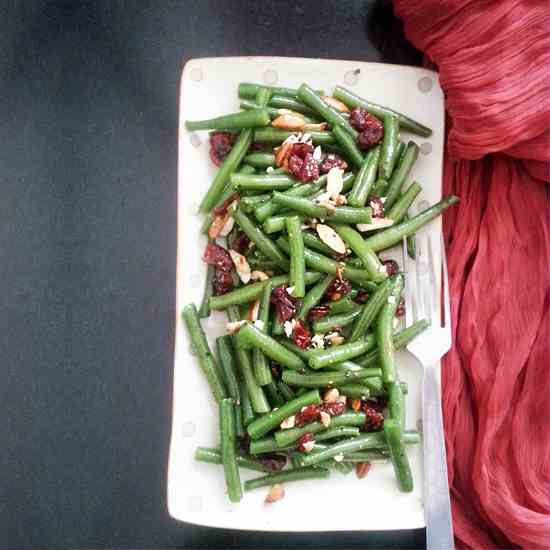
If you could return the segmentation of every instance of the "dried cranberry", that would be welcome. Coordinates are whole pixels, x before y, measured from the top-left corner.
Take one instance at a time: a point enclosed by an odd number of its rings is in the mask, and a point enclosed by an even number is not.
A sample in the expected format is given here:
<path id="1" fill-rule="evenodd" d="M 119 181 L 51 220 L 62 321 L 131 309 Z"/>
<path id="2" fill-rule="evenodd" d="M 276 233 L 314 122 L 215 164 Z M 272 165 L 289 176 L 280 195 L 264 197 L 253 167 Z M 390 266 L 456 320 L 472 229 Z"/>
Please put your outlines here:
<path id="1" fill-rule="evenodd" d="M 208 243 L 202 258 L 204 262 L 208 264 L 213 265 L 222 270 L 229 271 L 233 270 L 233 263 L 229 254 L 226 249 L 214 243 Z"/>
<path id="2" fill-rule="evenodd" d="M 330 300 L 335 301 L 340 299 L 351 292 L 351 283 L 347 280 L 336 277 L 326 291 L 326 295 Z"/>
<path id="3" fill-rule="evenodd" d="M 298 451 L 303 452 L 309 452 L 311 449 L 308 450 L 308 445 L 306 448 L 306 444 L 314 441 L 314 437 L 312 433 L 306 433 L 301 436 L 298 440 L 297 445 Z"/>
<path id="4" fill-rule="evenodd" d="M 330 311 L 330 307 L 327 305 L 319 305 L 314 307 L 309 311 L 308 316 L 308 320 L 313 321 L 324 317 L 328 315 Z"/>
<path id="5" fill-rule="evenodd" d="M 288 160 L 288 170 L 289 170 L 291 174 L 295 175 L 297 177 L 302 167 L 303 163 L 304 162 L 302 158 L 296 155 L 291 155 Z"/>
<path id="6" fill-rule="evenodd" d="M 401 299 L 396 309 L 395 315 L 398 317 L 403 317 L 405 314 L 405 303 L 404 299 Z"/>
<path id="7" fill-rule="evenodd" d="M 356 303 L 363 304 L 367 302 L 369 297 L 369 293 L 363 290 L 359 290 L 354 300 Z"/>
<path id="8" fill-rule="evenodd" d="M 363 149 L 367 149 L 381 140 L 384 132 L 382 122 L 374 116 L 369 113 L 365 110 L 360 108 L 354 108 L 350 114 L 350 124 L 360 133 L 357 139 L 359 147 Z"/>
<path id="9" fill-rule="evenodd" d="M 384 203 L 381 198 L 377 197 L 373 197 L 369 199 L 369 205 L 372 210 L 372 218 L 384 218 L 385 216 Z"/>
<path id="10" fill-rule="evenodd" d="M 356 475 L 358 479 L 363 479 L 367 475 L 371 468 L 371 463 L 369 462 L 361 462 L 356 464 Z"/>
<path id="11" fill-rule="evenodd" d="M 250 240 L 246 234 L 242 231 L 238 231 L 235 237 L 231 243 L 230 248 L 243 255 L 247 252 L 250 244 Z"/>
<path id="12" fill-rule="evenodd" d="M 230 271 L 226 271 L 217 267 L 216 267 L 214 272 L 213 283 L 213 293 L 217 296 L 225 294 L 229 292 L 233 289 L 233 284 L 234 284 L 232 275 Z"/>
<path id="13" fill-rule="evenodd" d="M 365 404 L 374 409 L 377 411 L 382 413 L 387 406 L 388 402 L 387 401 L 387 397 L 378 397 L 375 399 L 366 399 Z"/>
<path id="14" fill-rule="evenodd" d="M 290 320 L 295 314 L 297 310 L 297 299 L 289 295 L 286 290 L 286 286 L 282 285 L 273 289 L 271 295 L 271 304 L 274 305 L 277 312 L 278 320 L 281 323 Z"/>
<path id="15" fill-rule="evenodd" d="M 381 263 L 385 266 L 387 275 L 391 277 L 395 275 L 399 272 L 399 266 L 397 262 L 393 260 L 386 260 Z"/>
<path id="16" fill-rule="evenodd" d="M 296 345 L 305 350 L 311 343 L 311 337 L 310 333 L 305 324 L 302 320 L 297 320 L 294 326 L 292 334 L 292 339 Z"/>
<path id="17" fill-rule="evenodd" d="M 269 470 L 274 472 L 282 470 L 285 466 L 287 461 L 287 457 L 285 455 L 272 453 L 265 453 L 257 456 L 257 459 Z"/>
<path id="18" fill-rule="evenodd" d="M 307 153 L 303 159 L 302 159 L 296 155 L 291 155 L 288 166 L 291 173 L 300 181 L 305 183 L 317 179 L 319 176 L 319 167 L 312 154 Z"/>
<path id="19" fill-rule="evenodd" d="M 231 150 L 236 140 L 236 135 L 229 132 L 215 132 L 210 135 L 210 157 L 212 161 L 216 166 L 220 166 L 223 162 Z"/>
<path id="20" fill-rule="evenodd" d="M 313 154 L 314 150 L 313 146 L 307 143 L 297 143 L 292 145 L 291 154 L 295 155 L 303 159 L 305 158 L 307 154 Z"/>
<path id="21" fill-rule="evenodd" d="M 382 413 L 372 406 L 372 402 L 368 401 L 363 405 L 363 410 L 366 416 L 365 425 L 364 423 L 363 430 L 366 431 L 379 431 L 383 429 L 384 417 Z"/>
<path id="22" fill-rule="evenodd" d="M 333 168 L 339 168 L 345 171 L 348 166 L 347 162 L 337 154 L 330 153 L 324 156 L 319 166 L 319 170 L 321 174 L 327 173 Z"/>
<path id="23" fill-rule="evenodd" d="M 367 150 L 379 142 L 380 142 L 383 136 L 383 129 L 376 126 L 371 127 L 359 133 L 357 138 L 357 142 L 360 149 Z"/>
<path id="24" fill-rule="evenodd" d="M 362 131 L 368 127 L 368 117 L 371 116 L 366 110 L 359 107 L 355 107 L 350 111 L 349 121 L 351 126 L 358 131 Z"/>
<path id="25" fill-rule="evenodd" d="M 321 411 L 321 407 L 316 405 L 309 405 L 303 409 L 303 410 L 296 414 L 295 419 L 295 427 L 301 427 L 314 421 L 318 419 Z"/>
<path id="26" fill-rule="evenodd" d="M 253 142 L 250 147 L 250 151 L 252 151 L 259 152 L 264 151 L 264 144 L 255 142 Z"/>
<path id="27" fill-rule="evenodd" d="M 345 410 L 345 403 L 339 401 L 330 403 L 326 403 L 321 406 L 322 411 L 327 413 L 331 416 L 338 416 L 342 414 Z"/>

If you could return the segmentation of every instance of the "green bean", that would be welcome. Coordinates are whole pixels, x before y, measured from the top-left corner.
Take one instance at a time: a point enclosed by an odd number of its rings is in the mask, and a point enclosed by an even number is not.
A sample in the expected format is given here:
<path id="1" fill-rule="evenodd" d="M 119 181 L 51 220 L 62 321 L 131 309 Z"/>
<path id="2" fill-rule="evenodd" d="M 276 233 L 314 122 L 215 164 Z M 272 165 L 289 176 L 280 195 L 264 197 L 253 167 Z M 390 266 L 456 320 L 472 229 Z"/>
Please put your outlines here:
<path id="1" fill-rule="evenodd" d="M 378 179 L 372 186 L 369 191 L 367 199 L 374 197 L 383 197 L 387 195 L 388 184 L 387 180 Z"/>
<path id="2" fill-rule="evenodd" d="M 245 196 L 240 198 L 240 205 L 248 214 L 252 211 L 257 207 L 262 204 L 271 199 L 271 193 L 262 194 L 251 196 Z"/>
<path id="3" fill-rule="evenodd" d="M 295 447 L 291 445 L 285 448 L 278 446 L 274 437 L 273 436 L 269 436 L 261 439 L 251 440 L 250 445 L 250 454 L 255 455 L 276 452 L 280 452 L 292 449 Z"/>
<path id="4" fill-rule="evenodd" d="M 186 130 L 192 131 L 207 130 L 214 129 L 218 130 L 222 129 L 241 129 L 259 127 L 264 127 L 270 124 L 271 119 L 266 109 L 252 109 L 204 120 L 194 121 L 185 121 Z"/>
<path id="5" fill-rule="evenodd" d="M 320 319 L 313 322 L 312 326 L 314 333 L 323 333 L 335 330 L 352 324 L 357 317 L 361 314 L 361 306 L 356 306 L 352 311 L 335 315 L 328 316 Z"/>
<path id="6" fill-rule="evenodd" d="M 399 141 L 396 150 L 396 163 L 400 162 L 401 158 L 404 153 L 406 149 L 406 145 L 403 141 Z"/>
<path id="7" fill-rule="evenodd" d="M 280 266 L 275 262 L 271 260 L 261 260 L 254 258 L 248 258 L 248 262 L 251 269 L 252 270 L 267 272 L 272 271 L 281 271 Z"/>
<path id="8" fill-rule="evenodd" d="M 269 401 L 272 407 L 273 408 L 277 408 L 282 406 L 286 401 L 279 389 L 276 381 L 272 379 L 272 381 L 264 387 L 266 393 Z"/>
<path id="9" fill-rule="evenodd" d="M 216 207 L 222 205 L 226 201 L 233 195 L 236 197 L 236 191 L 230 180 L 223 190 L 217 201 Z M 201 231 L 206 234 L 215 216 L 214 212 L 208 212 L 206 216 L 205 221 L 201 227 Z M 255 168 L 249 165 L 245 164 L 236 172 L 242 174 L 250 175 L 255 173 Z M 206 219 L 211 218 L 211 220 L 205 228 L 206 223 Z"/>
<path id="10" fill-rule="evenodd" d="M 348 294 L 338 300 L 332 301 L 327 305 L 329 305 L 330 315 L 343 314 L 355 310 L 357 305 Z"/>
<path id="11" fill-rule="evenodd" d="M 279 322 L 278 317 L 277 311 L 273 311 L 272 315 L 271 328 L 271 335 L 274 336 L 278 336 L 284 334 L 284 330 L 283 323 Z"/>
<path id="12" fill-rule="evenodd" d="M 279 108 L 271 106 L 267 106 L 266 109 L 269 115 L 272 120 L 280 116 L 290 109 L 286 108 Z M 253 101 L 245 99 L 240 101 L 240 108 L 246 110 L 255 109 L 259 108 L 257 104 Z M 309 116 L 302 112 L 293 110 L 296 112 L 299 112 L 302 116 L 306 124 L 315 124 L 319 122 L 320 119 Z M 275 102 L 279 102 L 280 96 L 276 96 Z M 308 108 L 304 106 L 305 110 Z"/>
<path id="13" fill-rule="evenodd" d="M 249 491 L 260 487 L 269 486 L 280 483 L 285 483 L 310 479 L 324 479 L 330 476 L 329 470 L 322 468 L 295 468 L 274 474 L 270 474 L 263 477 L 245 481 L 244 486 L 244 491 Z"/>
<path id="14" fill-rule="evenodd" d="M 213 283 L 215 270 L 213 265 L 209 264 L 207 267 L 207 272 L 205 281 L 205 285 L 202 302 L 198 312 L 199 318 L 205 318 L 210 316 L 210 309 L 209 300 L 213 293 Z"/>
<path id="15" fill-rule="evenodd" d="M 360 432 L 359 428 L 352 426 L 346 426 L 334 427 L 332 420 L 338 417 L 332 417 L 331 421 L 330 428 L 325 431 L 320 432 L 315 438 L 315 442 L 323 441 L 343 437 L 353 437 L 358 436 Z"/>
<path id="16" fill-rule="evenodd" d="M 218 170 L 208 191 L 202 201 L 199 210 L 204 213 L 210 211 L 218 202 L 224 192 L 224 187 L 229 180 L 231 175 L 238 167 L 248 150 L 252 141 L 253 129 L 245 129 L 240 134 L 238 139 Z"/>
<path id="17" fill-rule="evenodd" d="M 236 434 L 237 438 L 242 439 L 246 434 L 246 433 L 243 421 L 242 412 L 242 406 L 239 402 L 239 404 L 235 404 L 235 414 Z"/>
<path id="18" fill-rule="evenodd" d="M 329 371 L 315 372 L 311 374 L 304 374 L 291 370 L 285 370 L 282 375 L 283 381 L 290 385 L 303 387 L 316 388 L 332 387 L 337 385 L 356 380 L 380 375 L 380 369 L 372 368 L 353 371 Z"/>
<path id="19" fill-rule="evenodd" d="M 402 193 L 398 200 L 394 204 L 392 208 L 386 213 L 386 217 L 392 219 L 395 224 L 400 223 L 403 219 L 412 203 L 422 190 L 421 185 L 415 181 L 410 185 L 406 191 Z"/>
<path id="20" fill-rule="evenodd" d="M 358 107 L 363 108 L 373 115 L 382 119 L 386 113 L 397 116 L 401 128 L 409 131 L 423 137 L 429 137 L 432 133 L 431 129 L 404 115 L 386 107 L 377 104 L 364 99 L 356 95 L 340 86 L 335 86 L 332 96 L 341 101 L 351 109 Z"/>
<path id="21" fill-rule="evenodd" d="M 336 125 L 332 128 L 332 132 L 337 142 L 340 146 L 345 151 L 346 155 L 355 166 L 361 167 L 364 161 L 364 157 L 357 145 L 355 137 L 346 131 L 346 129 L 342 126 Z"/>
<path id="22" fill-rule="evenodd" d="M 399 196 L 406 179 L 411 171 L 414 164 L 418 158 L 419 148 L 417 144 L 411 141 L 407 145 L 406 150 L 401 160 L 393 172 L 391 177 L 388 181 L 388 187 L 386 193 L 386 199 L 384 203 L 384 207 L 386 211 L 390 210 Z"/>
<path id="23" fill-rule="evenodd" d="M 222 464 L 221 450 L 214 448 L 198 447 L 195 452 L 195 460 L 202 462 L 216 464 Z M 236 459 L 237 465 L 241 468 L 247 469 L 260 472 L 269 473 L 272 471 L 259 460 L 249 456 L 245 456 L 236 454 Z"/>
<path id="24" fill-rule="evenodd" d="M 198 358 L 199 366 L 205 375 L 214 397 L 218 403 L 227 396 L 227 393 L 223 383 L 222 378 L 215 360 L 212 354 L 207 340 L 201 325 L 197 310 L 194 304 L 190 303 L 183 308 L 182 315 L 188 332 L 189 338 Z"/>
<path id="25" fill-rule="evenodd" d="M 399 303 L 403 287 L 403 276 L 399 274 L 393 278 L 390 294 L 387 300 L 382 306 L 378 316 L 375 329 L 377 342 L 379 353 L 379 359 L 382 370 L 382 377 L 384 384 L 388 384 L 396 380 L 396 371 L 394 354 L 393 331 L 393 322 L 395 315 L 396 309 Z"/>
<path id="26" fill-rule="evenodd" d="M 240 83 L 238 87 L 238 94 L 239 98 L 250 99 L 256 98 L 258 92 L 265 88 L 266 89 L 270 90 L 273 95 L 284 96 L 286 97 L 297 98 L 297 94 L 298 90 L 285 87 L 269 86 L 260 84 L 248 83 Z M 324 91 L 318 90 L 317 93 L 323 95 Z"/>
<path id="27" fill-rule="evenodd" d="M 300 100 L 318 114 L 332 126 L 334 131 L 338 126 L 344 128 L 347 133 L 355 139 L 357 137 L 357 133 L 350 125 L 346 118 L 343 117 L 340 112 L 330 106 L 305 83 L 303 83 L 298 90 L 297 95 Z"/>
<path id="28" fill-rule="evenodd" d="M 231 176 L 231 183 L 236 190 L 257 190 L 261 191 L 284 190 L 289 188 L 296 184 L 296 180 L 290 176 L 282 174 L 273 175 L 269 174 L 263 174 L 249 175 L 237 173 L 233 173 Z"/>
<path id="29" fill-rule="evenodd" d="M 254 131 L 254 141 L 258 143 L 280 144 L 290 136 L 297 132 L 270 127 L 266 127 L 264 128 L 259 128 Z M 307 133 L 312 138 L 312 143 L 316 145 L 331 144 L 335 144 L 336 142 L 332 132 L 324 131 L 311 131 Z"/>
<path id="30" fill-rule="evenodd" d="M 278 385 L 280 392 L 283 396 L 286 401 L 290 401 L 296 397 L 295 393 L 283 380 L 279 380 Z"/>
<path id="31" fill-rule="evenodd" d="M 261 168 L 266 168 L 275 166 L 275 155 L 271 153 L 259 152 L 253 152 L 255 153 L 250 153 L 244 158 L 244 162 L 245 162 L 254 167 Z"/>
<path id="32" fill-rule="evenodd" d="M 260 386 L 265 386 L 272 381 L 272 375 L 268 358 L 265 355 L 260 348 L 253 348 L 252 354 L 255 378 Z M 269 334 L 268 326 L 269 324 L 270 302 L 272 288 L 270 284 L 266 284 L 263 290 L 258 313 L 258 319 L 263 325 L 262 332 Z"/>
<path id="33" fill-rule="evenodd" d="M 281 448 L 285 448 L 294 443 L 303 435 L 306 433 L 319 434 L 328 431 L 327 427 L 319 421 L 314 421 L 303 426 L 276 431 L 274 435 L 276 444 Z M 340 429 L 344 427 L 350 427 L 364 426 L 366 419 L 365 413 L 359 412 L 347 411 L 338 416 L 331 417 L 330 429 Z M 315 438 L 317 442 L 319 436 Z"/>
<path id="34" fill-rule="evenodd" d="M 301 220 L 296 216 L 291 216 L 286 219 L 286 225 L 290 247 L 290 283 L 294 290 L 292 295 L 297 298 L 303 298 L 305 294 L 305 282 L 304 277 L 305 271 L 304 248 L 304 244 L 301 227 Z"/>
<path id="35" fill-rule="evenodd" d="M 353 453 L 345 454 L 342 463 L 350 463 L 348 464 L 367 462 L 387 462 L 389 459 L 389 451 L 379 449 L 377 450 L 372 450 L 360 451 Z"/>
<path id="36" fill-rule="evenodd" d="M 451 195 L 446 197 L 436 204 L 425 210 L 407 221 L 387 228 L 366 239 L 365 242 L 372 250 L 377 251 L 390 247 L 401 242 L 403 238 L 413 234 L 420 228 L 441 214 L 445 209 L 459 201 L 457 196 Z"/>
<path id="37" fill-rule="evenodd" d="M 375 346 L 375 339 L 373 335 L 369 334 L 363 338 L 355 341 L 326 349 L 315 350 L 309 358 L 308 363 L 310 367 L 316 370 L 322 368 L 359 356 L 367 352 Z"/>
<path id="38" fill-rule="evenodd" d="M 231 399 L 222 399 L 219 404 L 219 414 L 221 450 L 221 454 L 224 470 L 228 496 L 231 502 L 239 502 L 242 498 L 242 489 L 239 471 L 236 456 L 236 436 L 234 406 L 234 401 Z"/>
<path id="39" fill-rule="evenodd" d="M 248 217 L 243 211 L 237 208 L 232 211 L 232 215 L 235 221 L 251 241 L 255 243 L 259 250 L 260 250 L 269 258 L 279 263 L 283 269 L 287 269 L 289 265 L 288 259 L 283 254 L 271 239 L 260 230 Z"/>
<path id="40" fill-rule="evenodd" d="M 415 235 L 414 233 L 406 237 L 406 244 L 407 252 L 408 256 L 412 259 L 416 259 L 416 244 Z M 407 213 L 403 218 L 403 222 L 409 221 L 409 217 Z"/>
<path id="41" fill-rule="evenodd" d="M 243 349 L 249 349 L 256 347 L 262 350 L 264 354 L 276 362 L 291 369 L 298 369 L 306 367 L 303 360 L 285 348 L 270 336 L 262 332 L 255 326 L 248 323 L 240 327 L 237 336 L 237 346 Z"/>
<path id="42" fill-rule="evenodd" d="M 384 117 L 384 133 L 379 162 L 379 174 L 382 179 L 389 179 L 392 174 L 397 158 L 397 152 L 399 132 L 399 120 L 395 115 L 385 114 Z"/>
<path id="43" fill-rule="evenodd" d="M 322 253 L 326 255 L 334 254 L 334 250 L 324 243 L 316 234 L 309 231 L 304 231 L 303 234 L 304 245 L 312 249 Z"/>
<path id="44" fill-rule="evenodd" d="M 302 102 L 297 99 L 283 96 L 279 95 L 273 95 L 270 101 L 270 106 L 280 109 L 284 109 L 293 111 L 305 115 L 316 116 L 316 112 L 311 109 Z"/>
<path id="45" fill-rule="evenodd" d="M 392 462 L 399 487 L 402 492 L 411 492 L 413 489 L 413 480 L 409 462 L 402 440 L 402 428 L 400 422 L 392 418 L 384 420 L 384 433 L 390 452 Z"/>
<path id="46" fill-rule="evenodd" d="M 241 398 L 240 406 L 243 426 L 246 427 L 255 420 L 255 416 L 254 411 L 250 398 L 250 394 L 248 390 L 244 381 L 239 381 L 240 390 Z M 236 353 L 237 355 L 241 352 L 237 349 Z"/>
<path id="47" fill-rule="evenodd" d="M 370 280 L 366 271 L 357 269 L 349 268 L 343 265 L 343 264 L 309 249 L 305 247 L 304 252 L 304 257 L 306 265 L 310 268 L 324 273 L 337 274 L 338 269 L 342 270 L 343 277 L 362 286 L 367 289 L 372 290 L 376 285 Z M 279 247 L 285 251 L 289 250 L 288 240 L 281 236 L 276 242 Z"/>
<path id="48" fill-rule="evenodd" d="M 410 342 L 419 334 L 425 330 L 430 324 L 424 319 L 416 322 L 412 325 L 392 335 L 395 350 L 405 347 Z M 375 365 L 378 363 L 379 354 L 377 347 L 355 361 L 363 367 Z"/>
<path id="49" fill-rule="evenodd" d="M 306 350 L 301 348 L 288 339 L 281 337 L 276 339 L 281 345 L 301 358 L 307 361 L 312 354 L 313 354 L 314 350 Z"/>
<path id="50" fill-rule="evenodd" d="M 387 302 L 392 286 L 391 280 L 385 280 L 377 289 L 369 298 L 363 309 L 355 322 L 349 341 L 354 341 L 364 336 L 367 331 L 375 319 L 382 307 Z"/>
<path id="51" fill-rule="evenodd" d="M 405 415 L 406 413 L 404 395 L 399 383 L 393 382 L 388 385 L 389 416 L 401 424 L 401 426 L 404 430 L 405 424 Z"/>
<path id="52" fill-rule="evenodd" d="M 224 376 L 224 380 L 228 395 L 230 397 L 238 404 L 240 403 L 240 392 L 232 344 L 230 335 L 216 337 L 216 347 L 219 363 Z"/>
<path id="53" fill-rule="evenodd" d="M 367 198 L 375 180 L 377 167 L 380 154 L 380 146 L 376 146 L 368 152 L 354 181 L 353 187 L 347 198 L 349 206 L 362 207 L 365 205 Z"/>
<path id="54" fill-rule="evenodd" d="M 350 398 L 367 399 L 370 395 L 370 388 L 365 384 L 363 379 L 360 383 L 354 384 L 354 383 L 339 385 L 337 388 L 341 394 L 345 395 Z"/>
<path id="55" fill-rule="evenodd" d="M 305 406 L 312 405 L 320 405 L 321 399 L 318 390 L 312 390 L 288 402 L 280 408 L 258 418 L 248 426 L 247 430 L 251 439 L 258 439 L 273 429 L 280 425 L 281 422 L 299 411 Z"/>
<path id="56" fill-rule="evenodd" d="M 365 269 L 368 274 L 369 278 L 375 282 L 384 281 L 387 277 L 387 273 L 385 268 L 380 261 L 377 256 L 365 243 L 365 241 L 360 233 L 351 227 L 343 225 L 332 225 L 333 228 L 344 241 L 361 260 Z"/>
<path id="57" fill-rule="evenodd" d="M 266 108 L 270 101 L 273 91 L 266 87 L 262 87 L 264 88 L 259 89 L 255 97 L 256 102 L 258 103 L 261 108 Z"/>
<path id="58" fill-rule="evenodd" d="M 345 475 L 346 475 L 352 472 L 354 468 L 352 464 L 343 461 L 339 462 L 335 460 L 329 460 L 316 466 L 321 467 L 325 464 L 329 465 L 331 468 L 336 470 Z"/>

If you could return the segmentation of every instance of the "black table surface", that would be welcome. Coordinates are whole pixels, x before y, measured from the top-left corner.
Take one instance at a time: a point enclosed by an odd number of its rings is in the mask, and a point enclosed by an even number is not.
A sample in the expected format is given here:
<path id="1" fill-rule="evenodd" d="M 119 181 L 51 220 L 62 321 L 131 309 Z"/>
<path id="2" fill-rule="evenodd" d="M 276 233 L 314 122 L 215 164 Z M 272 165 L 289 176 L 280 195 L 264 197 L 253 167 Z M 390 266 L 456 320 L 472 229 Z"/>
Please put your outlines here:
<path id="1" fill-rule="evenodd" d="M 266 534 L 204 528 L 178 522 L 168 516 L 166 504 L 166 471 L 171 422 L 175 284 L 177 123 L 179 78 L 186 59 L 205 56 L 268 55 L 315 57 L 420 64 L 420 54 L 404 41 L 400 25 L 387 2 L 310 0 L 260 2 L 210 0 L 88 1 L 2 2 L 0 44 L 0 232 L 1 244 L 0 346 L 2 362 L 0 389 L 4 420 L 0 425 L 2 480 L 0 494 L 0 548 L 422 548 L 424 530 L 384 533 Z M 367 491 L 341 505 L 373 507 Z"/>

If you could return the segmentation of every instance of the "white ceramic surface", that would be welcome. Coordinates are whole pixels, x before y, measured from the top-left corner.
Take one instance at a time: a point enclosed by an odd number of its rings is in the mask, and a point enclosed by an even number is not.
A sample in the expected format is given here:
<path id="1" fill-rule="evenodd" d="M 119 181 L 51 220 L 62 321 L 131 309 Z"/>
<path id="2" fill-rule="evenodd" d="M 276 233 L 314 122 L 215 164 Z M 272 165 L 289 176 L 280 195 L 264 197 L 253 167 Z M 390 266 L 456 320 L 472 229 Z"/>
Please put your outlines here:
<path id="1" fill-rule="evenodd" d="M 183 122 L 187 119 L 200 119 L 238 110 L 237 86 L 239 82 L 254 82 L 296 87 L 305 81 L 315 88 L 330 92 L 336 84 L 344 85 L 355 93 L 409 115 L 432 128 L 434 134 L 428 139 L 402 133 L 402 140 L 414 139 L 432 152 L 420 155 L 411 175 L 423 185 L 423 191 L 417 201 L 437 202 L 441 195 L 444 122 L 443 96 L 436 73 L 420 68 L 350 61 L 292 58 L 243 57 L 194 59 L 185 64 L 181 82 L 179 126 L 178 197 L 177 310 L 174 365 L 173 421 L 168 472 L 168 512 L 176 519 L 206 526 L 252 530 L 289 531 L 389 530 L 424 527 L 422 500 L 422 464 L 421 445 L 408 448 L 416 487 L 411 494 L 398 492 L 391 464 L 375 464 L 367 477 L 359 482 L 354 474 L 344 476 L 334 471 L 328 480 L 291 483 L 286 486 L 286 497 L 281 501 L 268 507 L 263 504 L 267 488 L 246 493 L 241 503 L 232 505 L 226 498 L 222 467 L 194 462 L 193 455 L 196 446 L 218 446 L 218 427 L 217 410 L 206 383 L 193 357 L 180 315 L 183 305 L 191 301 L 200 304 L 206 269 L 200 258 L 207 240 L 200 233 L 201 218 L 197 214 L 198 204 L 211 182 L 215 169 L 209 159 L 207 133 L 192 134 L 185 130 Z M 400 377 L 410 385 L 407 400 L 407 428 L 415 428 L 421 410 L 420 395 L 421 367 L 407 351 L 399 351 L 398 358 Z M 215 312 L 203 325 L 211 342 L 224 331 L 224 313 Z M 423 230 L 436 232 L 441 231 L 441 220 L 436 220 Z M 259 473 L 242 471 L 243 479 L 256 477 Z M 434 250 L 437 262 L 440 250 Z M 395 256 L 401 264 L 400 252 Z"/>

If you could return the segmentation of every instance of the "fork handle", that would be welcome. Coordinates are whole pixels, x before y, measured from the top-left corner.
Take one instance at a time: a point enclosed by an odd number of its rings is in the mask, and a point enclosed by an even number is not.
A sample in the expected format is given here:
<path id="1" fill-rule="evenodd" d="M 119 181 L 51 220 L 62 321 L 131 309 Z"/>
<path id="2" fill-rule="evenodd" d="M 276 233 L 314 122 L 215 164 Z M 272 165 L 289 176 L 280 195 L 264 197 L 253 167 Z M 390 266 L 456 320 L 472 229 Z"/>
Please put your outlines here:
<path id="1" fill-rule="evenodd" d="M 445 448 L 441 404 L 441 398 L 436 366 L 429 366 L 424 369 L 423 386 L 423 416 L 422 420 L 423 428 L 424 470 L 424 501 L 426 528 L 427 550 L 442 550 L 453 549 L 454 545 Z"/>

